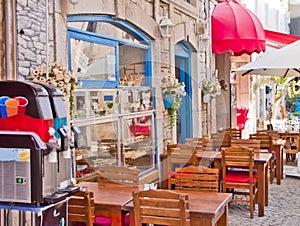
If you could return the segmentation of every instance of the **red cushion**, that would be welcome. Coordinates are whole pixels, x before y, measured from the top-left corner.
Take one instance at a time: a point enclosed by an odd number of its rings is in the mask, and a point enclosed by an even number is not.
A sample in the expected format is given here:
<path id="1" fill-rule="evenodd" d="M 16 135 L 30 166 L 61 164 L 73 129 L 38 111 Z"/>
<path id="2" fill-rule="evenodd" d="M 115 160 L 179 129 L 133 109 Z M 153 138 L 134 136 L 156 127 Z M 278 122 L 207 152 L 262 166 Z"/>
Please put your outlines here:
<path id="1" fill-rule="evenodd" d="M 95 216 L 94 223 L 93 225 L 96 226 L 110 226 L 111 224 L 111 219 L 112 218 L 108 217 Z M 127 214 L 125 216 L 125 226 L 129 226 L 130 216 L 131 215 Z"/>
<path id="2" fill-rule="evenodd" d="M 175 178 L 176 172 L 175 171 L 170 171 L 168 174 L 172 177 L 170 178 Z"/>
<path id="3" fill-rule="evenodd" d="M 248 183 L 250 182 L 249 177 L 249 173 L 244 171 L 230 171 L 226 173 L 226 177 L 225 181 L 228 182 L 233 182 L 244 183 Z M 257 179 L 257 174 L 255 173 L 253 173 L 253 183 L 256 183 Z"/>

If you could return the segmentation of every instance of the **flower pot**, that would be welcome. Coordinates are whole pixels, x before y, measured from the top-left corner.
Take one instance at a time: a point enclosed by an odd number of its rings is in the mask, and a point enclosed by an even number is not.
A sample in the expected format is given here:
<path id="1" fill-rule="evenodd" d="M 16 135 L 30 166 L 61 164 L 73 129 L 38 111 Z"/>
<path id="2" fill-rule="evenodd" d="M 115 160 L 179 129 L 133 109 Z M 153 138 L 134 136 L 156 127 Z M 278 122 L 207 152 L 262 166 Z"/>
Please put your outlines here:
<path id="1" fill-rule="evenodd" d="M 173 102 L 173 98 L 170 98 L 164 97 L 164 100 L 163 98 L 165 108 L 169 109 L 171 106 Z"/>
<path id="2" fill-rule="evenodd" d="M 211 98 L 210 94 L 207 94 L 203 95 L 203 101 L 204 103 L 208 103 L 209 102 Z"/>

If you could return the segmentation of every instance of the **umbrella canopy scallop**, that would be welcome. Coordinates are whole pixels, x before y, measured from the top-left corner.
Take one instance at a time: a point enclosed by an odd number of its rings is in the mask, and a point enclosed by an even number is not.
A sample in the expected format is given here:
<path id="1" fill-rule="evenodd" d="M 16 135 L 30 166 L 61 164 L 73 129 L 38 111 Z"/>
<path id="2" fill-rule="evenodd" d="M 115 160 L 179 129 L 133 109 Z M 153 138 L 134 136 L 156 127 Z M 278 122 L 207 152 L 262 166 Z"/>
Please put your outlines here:
<path id="1" fill-rule="evenodd" d="M 250 54 L 254 52 L 258 52 L 265 51 L 266 47 L 265 37 L 265 33 L 262 25 L 260 21 L 256 15 L 242 5 L 237 2 L 233 1 L 225 1 L 217 4 L 212 14 L 212 48 L 214 53 L 222 53 L 229 50 L 233 51 L 235 55 L 240 55 L 244 53 Z"/>

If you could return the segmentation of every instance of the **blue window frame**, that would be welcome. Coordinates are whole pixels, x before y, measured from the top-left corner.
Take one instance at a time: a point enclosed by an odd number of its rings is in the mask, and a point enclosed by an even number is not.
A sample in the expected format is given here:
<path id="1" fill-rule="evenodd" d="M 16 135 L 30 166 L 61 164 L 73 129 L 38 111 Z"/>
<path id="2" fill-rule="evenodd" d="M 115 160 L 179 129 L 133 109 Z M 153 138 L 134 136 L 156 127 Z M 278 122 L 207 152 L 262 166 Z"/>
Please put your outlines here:
<path id="1" fill-rule="evenodd" d="M 92 44 L 94 49 L 100 46 L 105 46 L 106 49 L 109 49 L 108 55 L 98 60 L 97 64 L 102 65 L 105 60 L 111 62 L 106 65 L 110 70 L 105 71 L 107 78 L 98 79 L 102 76 L 94 77 L 90 72 L 87 79 L 79 77 L 79 81 L 82 83 L 83 87 L 96 88 L 111 88 L 119 86 L 121 78 L 120 71 L 122 69 L 120 66 L 120 48 L 131 48 L 132 50 L 139 51 L 140 55 L 143 55 L 141 60 L 144 68 L 143 79 L 143 85 L 148 86 L 152 86 L 152 77 L 151 79 L 152 72 L 150 42 L 148 38 L 139 30 L 123 21 L 115 20 L 110 16 L 69 16 L 67 20 L 69 24 L 68 30 L 69 62 L 69 70 L 77 69 L 74 66 L 74 61 L 75 57 L 72 53 L 72 45 L 75 40 L 85 42 L 87 46 L 90 42 Z M 125 32 L 127 32 L 131 39 L 134 39 L 134 42 L 125 39 L 107 36 L 100 33 L 95 32 L 95 23 L 92 22 L 101 22 L 110 24 L 119 29 Z M 86 64 L 87 59 L 91 59 L 81 52 L 79 58 L 82 66 Z M 73 26 L 84 22 L 88 22 L 88 25 L 85 30 L 81 29 L 83 27 Z M 114 72 L 112 72 L 112 67 L 114 68 Z M 93 66 L 89 65 L 89 69 Z M 99 66 L 97 68 L 105 68 Z M 81 67 L 85 70 L 87 68 Z"/>

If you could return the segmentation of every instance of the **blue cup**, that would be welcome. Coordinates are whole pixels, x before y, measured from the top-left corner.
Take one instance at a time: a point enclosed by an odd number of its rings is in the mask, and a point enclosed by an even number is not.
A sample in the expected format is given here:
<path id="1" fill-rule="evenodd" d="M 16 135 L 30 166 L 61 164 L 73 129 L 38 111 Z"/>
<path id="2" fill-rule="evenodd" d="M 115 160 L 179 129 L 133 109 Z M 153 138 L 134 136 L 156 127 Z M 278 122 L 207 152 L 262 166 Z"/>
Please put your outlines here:
<path id="1" fill-rule="evenodd" d="M 11 98 L 7 96 L 1 96 L 0 99 L 0 112 L 1 118 L 7 118 L 6 104 L 4 103 L 9 99 Z"/>

